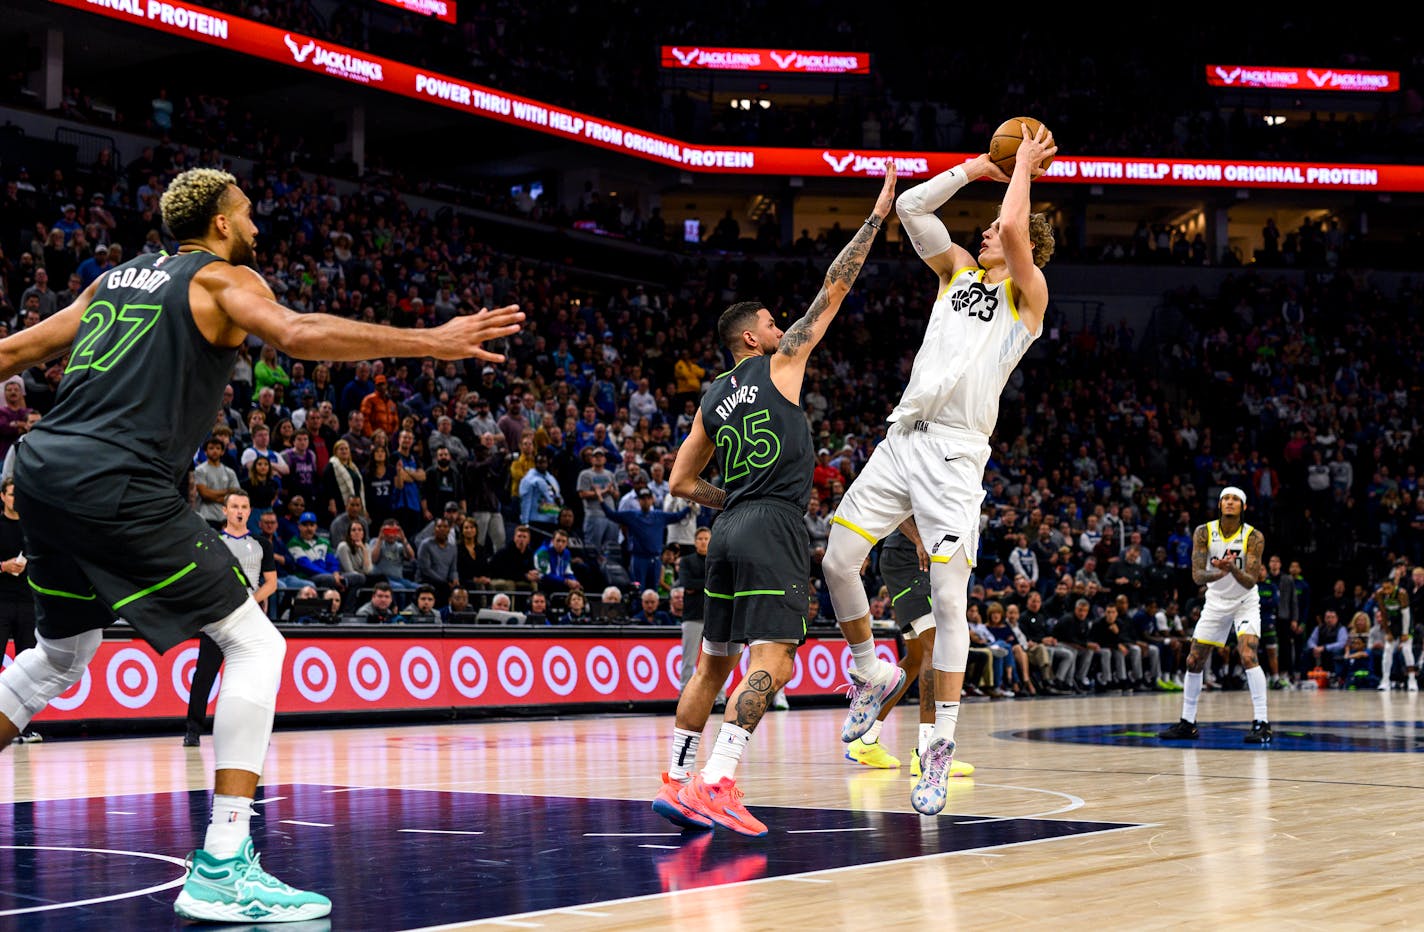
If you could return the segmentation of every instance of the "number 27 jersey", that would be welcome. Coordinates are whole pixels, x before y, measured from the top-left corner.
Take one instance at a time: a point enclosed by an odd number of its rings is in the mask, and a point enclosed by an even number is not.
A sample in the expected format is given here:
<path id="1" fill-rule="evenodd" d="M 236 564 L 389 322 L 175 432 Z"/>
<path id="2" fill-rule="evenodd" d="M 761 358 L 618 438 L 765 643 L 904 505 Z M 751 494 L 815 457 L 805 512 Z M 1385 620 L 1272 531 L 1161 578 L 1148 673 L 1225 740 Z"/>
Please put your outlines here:
<path id="1" fill-rule="evenodd" d="M 771 378 L 771 356 L 744 357 L 733 369 L 715 378 L 701 400 L 703 428 L 716 447 L 716 457 L 727 496 L 726 506 L 729 510 L 742 500 L 780 500 L 801 511 L 809 499 L 815 465 L 809 424 L 801 407 L 783 397 Z"/>

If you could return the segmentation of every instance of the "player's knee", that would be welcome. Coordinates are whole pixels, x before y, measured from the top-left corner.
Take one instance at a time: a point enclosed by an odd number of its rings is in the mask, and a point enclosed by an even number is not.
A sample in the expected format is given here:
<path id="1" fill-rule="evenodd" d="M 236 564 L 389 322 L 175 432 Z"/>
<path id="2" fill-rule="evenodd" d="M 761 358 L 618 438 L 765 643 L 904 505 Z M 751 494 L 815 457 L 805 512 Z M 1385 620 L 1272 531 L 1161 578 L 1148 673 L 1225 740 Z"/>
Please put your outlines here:
<path id="1" fill-rule="evenodd" d="M 1188 671 L 1192 673 L 1199 673 L 1203 672 L 1205 665 L 1205 654 L 1196 651 L 1192 651 L 1187 660 Z"/>
<path id="2" fill-rule="evenodd" d="M 37 637 L 36 646 L 55 675 L 71 684 L 78 681 L 97 652 L 102 640 L 102 631 L 96 628 L 73 637 L 53 640 L 41 636 Z"/>
<path id="3" fill-rule="evenodd" d="M 869 553 L 870 547 L 867 541 L 859 534 L 841 525 L 834 525 L 831 529 L 822 563 L 823 572 L 828 576 L 858 576 L 862 564 Z"/>

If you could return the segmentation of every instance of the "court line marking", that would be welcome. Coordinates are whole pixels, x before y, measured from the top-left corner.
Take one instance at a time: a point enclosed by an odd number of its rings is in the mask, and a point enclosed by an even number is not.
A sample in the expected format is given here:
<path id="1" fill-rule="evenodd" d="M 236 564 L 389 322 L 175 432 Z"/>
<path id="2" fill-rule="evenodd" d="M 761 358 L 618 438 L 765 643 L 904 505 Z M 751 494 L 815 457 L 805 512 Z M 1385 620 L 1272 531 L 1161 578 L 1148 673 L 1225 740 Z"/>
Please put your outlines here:
<path id="1" fill-rule="evenodd" d="M 519 928 L 541 928 L 541 924 L 498 919 L 483 920 L 488 923 Z"/>
<path id="2" fill-rule="evenodd" d="M 976 787 L 981 786 L 1035 792 L 1058 796 L 1068 800 L 1068 805 L 1056 809 L 1028 815 L 1013 816 L 988 817 L 972 820 L 958 821 L 953 824 L 960 825 L 981 824 L 1019 818 L 1026 819 L 1042 818 L 1074 811 L 1085 806 L 1085 800 L 1075 795 L 1063 792 L 1038 788 L 999 784 L 983 783 L 976 783 Z"/>
<path id="3" fill-rule="evenodd" d="M 152 859 L 173 864 L 182 868 L 182 875 L 171 881 L 139 890 L 80 900 L 0 911 L 0 917 L 79 907 L 130 898 L 145 896 L 184 885 L 187 873 L 187 866 L 184 860 L 176 857 L 145 852 L 77 847 L 51 846 L 24 846 L 0 845 L 0 849 L 11 850 L 57 851 L 122 855 Z"/>
<path id="4" fill-rule="evenodd" d="M 287 799 L 289 797 L 283 796 L 276 796 L 274 797 L 270 797 L 258 800 L 253 800 L 251 804 L 255 806 L 263 805 L 274 802 Z"/>
<path id="5" fill-rule="evenodd" d="M 279 820 L 282 824 L 289 824 L 314 827 L 334 827 L 333 823 L 322 823 L 307 821 L 289 819 Z"/>
<path id="6" fill-rule="evenodd" d="M 480 831 L 442 830 L 411 828 L 403 828 L 396 830 L 399 832 L 449 835 L 482 835 L 485 833 Z"/>
<path id="7" fill-rule="evenodd" d="M 583 837 L 678 837 L 683 833 L 677 832 L 647 832 L 645 833 L 583 833 Z"/>
<path id="8" fill-rule="evenodd" d="M 783 878 L 794 882 L 829 885 L 833 883 L 833 881 L 816 878 L 806 877 L 789 877 Z"/>
<path id="9" fill-rule="evenodd" d="M 637 847 L 643 848 L 673 850 L 679 850 L 681 846 L 671 845 L 641 844 Z"/>
<path id="10" fill-rule="evenodd" d="M 569 908 L 567 909 L 559 910 L 559 914 L 604 918 L 608 917 L 611 914 L 576 908 Z"/>
<path id="11" fill-rule="evenodd" d="M 1145 828 L 1160 827 L 1161 823 L 1101 823 L 1114 824 L 1118 827 L 1095 830 L 1076 834 L 983 846 L 954 852 L 943 852 L 864 864 L 851 865 L 797 874 L 759 878 L 714 886 L 667 891 L 586 904 L 584 906 L 608 907 L 684 895 L 690 893 L 721 891 L 742 886 L 788 880 L 804 882 L 808 879 L 845 871 L 930 860 L 937 857 L 980 853 L 998 849 L 1073 839 L 1089 839 L 1105 835 Z M 497 919 L 476 919 L 406 930 L 406 932 L 445 932 L 488 924 L 509 924 L 509 918 L 503 917 Z M 525 918 L 558 913 L 565 907 L 510 914 L 514 918 Z"/>
<path id="12" fill-rule="evenodd" d="M 110 810 L 105 814 L 118 815 L 136 815 L 137 813 L 133 811 Z"/>
<path id="13" fill-rule="evenodd" d="M 828 828 L 824 829 L 802 830 L 787 830 L 786 834 L 806 834 L 829 833 L 852 832 L 874 831 L 877 829 L 873 826 L 867 826 L 863 827 Z"/>

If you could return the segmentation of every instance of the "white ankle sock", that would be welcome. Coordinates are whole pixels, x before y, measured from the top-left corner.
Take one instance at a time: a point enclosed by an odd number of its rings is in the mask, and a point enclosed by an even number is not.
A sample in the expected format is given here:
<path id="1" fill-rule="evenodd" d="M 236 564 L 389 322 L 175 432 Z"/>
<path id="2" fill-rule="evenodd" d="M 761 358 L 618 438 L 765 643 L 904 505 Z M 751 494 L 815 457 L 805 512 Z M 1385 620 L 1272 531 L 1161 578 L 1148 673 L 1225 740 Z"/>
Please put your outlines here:
<path id="1" fill-rule="evenodd" d="M 850 645 L 850 648 L 856 671 L 868 680 L 877 672 L 879 666 L 876 654 L 874 639 L 870 638 L 862 642 Z"/>
<path id="2" fill-rule="evenodd" d="M 251 798 L 215 794 L 213 798 L 213 810 L 203 847 L 213 858 L 224 859 L 234 857 L 250 834 L 250 820 L 253 813 Z"/>
<path id="3" fill-rule="evenodd" d="M 883 724 L 883 720 L 876 720 L 862 737 L 862 742 L 867 745 L 877 743 Z"/>
<path id="4" fill-rule="evenodd" d="M 1185 677 L 1183 697 L 1183 708 L 1181 716 L 1185 721 L 1196 723 L 1198 699 L 1202 690 L 1204 674 L 1188 672 Z"/>
<path id="5" fill-rule="evenodd" d="M 1268 703 L 1268 690 L 1265 673 L 1260 667 L 1256 666 L 1246 670 L 1245 675 L 1251 694 L 1253 709 L 1253 721 L 1268 721 L 1267 713 Z"/>
<path id="6" fill-rule="evenodd" d="M 742 754 L 750 740 L 751 733 L 731 723 L 723 722 L 712 752 L 702 772 L 702 777 L 706 783 L 718 783 L 723 777 L 732 778 Z"/>
<path id="7" fill-rule="evenodd" d="M 932 740 L 937 740 L 943 738 L 952 742 L 955 738 L 955 733 L 960 706 L 959 702 L 935 702 L 935 722 Z"/>
<path id="8" fill-rule="evenodd" d="M 695 766 L 701 737 L 700 733 L 675 727 L 668 771 L 670 778 L 686 783 L 690 778 Z"/>
<path id="9" fill-rule="evenodd" d="M 933 737 L 935 725 L 931 723 L 921 723 L 919 726 L 917 748 L 917 752 L 922 759 L 924 753 Z"/>

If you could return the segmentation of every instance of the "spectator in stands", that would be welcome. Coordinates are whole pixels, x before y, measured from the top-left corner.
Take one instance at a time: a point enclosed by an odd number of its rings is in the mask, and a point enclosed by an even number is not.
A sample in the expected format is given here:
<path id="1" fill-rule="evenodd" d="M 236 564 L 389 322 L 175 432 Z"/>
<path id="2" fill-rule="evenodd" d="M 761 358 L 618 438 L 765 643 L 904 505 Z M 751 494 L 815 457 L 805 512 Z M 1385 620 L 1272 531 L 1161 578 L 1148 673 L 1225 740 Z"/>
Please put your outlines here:
<path id="1" fill-rule="evenodd" d="M 410 430 L 402 429 L 397 436 L 397 446 L 391 457 L 395 475 L 392 498 L 393 515 L 408 534 L 416 534 L 425 521 L 429 520 L 434 515 L 426 515 L 422 507 L 421 486 L 427 476 L 415 451 L 415 437 Z"/>
<path id="2" fill-rule="evenodd" d="M 1326 609 L 1321 620 L 1307 639 L 1302 654 L 1302 670 L 1306 672 L 1323 667 L 1328 673 L 1337 670 L 1339 660 L 1347 645 L 1348 633 L 1334 609 Z"/>
<path id="3" fill-rule="evenodd" d="M 478 522 L 472 517 L 467 517 L 461 523 L 460 537 L 456 544 L 457 552 L 457 575 L 460 586 L 470 589 L 488 589 L 491 583 L 489 573 L 488 562 L 481 547 L 478 543 L 479 529 Z"/>
<path id="4" fill-rule="evenodd" d="M 535 455 L 534 467 L 526 473 L 520 481 L 518 489 L 521 523 L 549 531 L 557 524 L 558 514 L 562 508 L 563 500 L 558 481 L 549 472 L 549 458 L 545 453 Z"/>
<path id="5" fill-rule="evenodd" d="M 437 597 L 436 591 L 431 586 L 421 586 L 417 589 L 414 601 L 401 612 L 399 620 L 404 623 L 423 624 L 433 625 L 442 623 L 442 617 L 436 609 Z"/>
<path id="6" fill-rule="evenodd" d="M 442 622 L 450 623 L 453 615 L 458 620 L 464 620 L 464 616 L 473 612 L 468 591 L 463 586 L 457 586 L 451 590 L 449 603 L 439 611 Z"/>
<path id="7" fill-rule="evenodd" d="M 365 580 L 375 575 L 375 569 L 366 535 L 366 525 L 361 520 L 353 520 L 343 525 L 343 531 L 336 548 L 336 555 L 342 574 L 348 579 L 360 578 Z"/>
<path id="8" fill-rule="evenodd" d="M 644 589 L 640 598 L 640 610 L 631 617 L 630 623 L 636 625 L 659 626 L 670 626 L 674 623 L 667 612 L 660 609 L 660 599 L 655 589 Z"/>
<path id="9" fill-rule="evenodd" d="M 317 501 L 321 503 L 319 511 L 335 518 L 339 517 L 341 507 L 344 502 L 347 514 L 351 514 L 352 502 L 355 501 L 356 516 L 366 515 L 364 482 L 359 468 L 353 457 L 349 440 L 342 438 L 336 440 L 332 447 L 331 455 L 323 471 Z M 338 532 L 333 527 L 333 535 Z"/>
<path id="10" fill-rule="evenodd" d="M 530 595 L 530 607 L 525 616 L 525 624 L 547 626 L 555 623 L 549 616 L 548 599 L 545 593 L 537 591 Z"/>
<path id="11" fill-rule="evenodd" d="M 442 446 L 434 450 L 434 462 L 431 468 L 427 470 L 423 483 L 421 507 L 424 514 L 432 514 L 436 503 L 455 501 L 458 511 L 463 511 L 465 506 L 464 481 L 462 472 L 455 462 L 453 454 L 449 446 Z"/>
<path id="12" fill-rule="evenodd" d="M 364 538 L 368 544 L 371 538 L 370 529 L 371 525 L 367 517 L 364 513 L 362 500 L 359 496 L 353 495 L 346 500 L 346 506 L 344 511 L 332 519 L 329 528 L 330 537 L 334 540 L 341 541 L 346 540 L 348 527 L 353 524 L 361 524 L 365 533 Z"/>
<path id="13" fill-rule="evenodd" d="M 277 451 L 270 448 L 270 429 L 264 424 L 258 423 L 252 430 L 252 446 L 244 451 L 240 460 L 242 467 L 247 468 L 257 457 L 268 459 L 275 475 L 285 477 L 290 473 L 290 467 Z"/>
<path id="14" fill-rule="evenodd" d="M 499 588 L 522 589 L 537 588 L 540 573 L 534 566 L 534 552 L 531 546 L 531 529 L 521 524 L 516 529 L 509 543 L 490 559 L 489 570 L 491 584 Z"/>
<path id="15" fill-rule="evenodd" d="M 398 613 L 392 588 L 387 582 L 376 582 L 373 587 L 370 600 L 356 610 L 355 614 L 365 621 L 371 623 L 389 623 L 398 619 Z"/>
<path id="16" fill-rule="evenodd" d="M 623 602 L 623 596 L 621 591 L 616 585 L 609 585 L 602 591 L 600 599 L 601 603 L 606 606 L 613 605 L 621 605 Z"/>
<path id="17" fill-rule="evenodd" d="M 216 530 L 221 530 L 226 524 L 224 503 L 228 494 L 242 491 L 241 485 L 234 470 L 221 461 L 226 449 L 225 440 L 215 436 L 207 439 L 204 444 L 205 461 L 194 468 L 193 481 L 196 496 L 195 512 Z M 3 424 L 4 409 L 0 407 L 0 424 Z M 3 426 L 0 426 L 0 438 L 4 433 Z M 7 395 L 10 386 L 7 382 Z"/>
<path id="18" fill-rule="evenodd" d="M 554 531 L 550 539 L 534 553 L 534 566 L 540 572 L 539 584 L 542 589 L 552 592 L 576 590 L 583 587 L 573 570 L 572 555 L 569 550 L 569 537 L 565 530 L 559 529 Z"/>
<path id="19" fill-rule="evenodd" d="M 338 619 L 341 613 L 341 594 L 332 588 L 320 591 L 315 587 L 307 583 L 295 591 L 293 604 L 284 612 L 284 620 L 291 623 L 331 623 Z M 312 602 L 319 599 L 325 604 L 319 608 L 297 608 L 296 600 Z"/>
<path id="20" fill-rule="evenodd" d="M 286 462 L 288 469 L 286 485 L 293 493 L 301 494 L 307 502 L 315 504 L 320 501 L 321 496 L 316 454 L 311 448 L 311 434 L 305 430 L 296 430 L 293 435 L 292 446 L 281 453 L 282 458 Z M 324 514 L 329 513 L 327 509 L 321 509 Z"/>
<path id="21" fill-rule="evenodd" d="M 319 535 L 317 516 L 309 511 L 299 515 L 298 534 L 288 542 L 288 548 L 296 567 L 296 573 L 319 587 L 335 588 L 344 592 L 349 590 L 353 592 L 365 585 L 365 577 L 359 574 L 343 574 L 339 560 L 327 537 Z"/>
<path id="22" fill-rule="evenodd" d="M 452 587 L 460 582 L 457 569 L 457 549 L 450 541 L 450 526 L 445 517 L 436 519 L 433 536 L 421 543 L 417 551 L 417 564 L 416 581 L 432 588 L 440 602 L 445 602 Z"/>
<path id="23" fill-rule="evenodd" d="M 80 263 L 76 271 L 79 276 L 81 288 L 85 288 L 96 279 L 114 267 L 115 263 L 110 260 L 110 247 L 102 242 L 94 247 L 93 254 Z"/>
<path id="24" fill-rule="evenodd" d="M 383 431 L 389 436 L 395 436 L 400 429 L 400 416 L 396 402 L 390 397 L 389 384 L 385 374 L 377 374 L 372 380 L 373 389 L 358 404 L 363 417 L 364 429 L 369 437 L 377 430 Z"/>
<path id="25" fill-rule="evenodd" d="M 606 517 L 625 528 L 630 556 L 628 569 L 633 581 L 641 588 L 657 590 L 660 578 L 662 543 L 666 526 L 682 520 L 688 513 L 688 509 L 672 512 L 654 511 L 652 493 L 645 488 L 637 494 L 638 507 L 634 509 L 614 511 L 604 503 L 599 503 Z"/>
<path id="26" fill-rule="evenodd" d="M 582 590 L 570 592 L 565 610 L 559 622 L 562 625 L 583 625 L 592 622 L 587 610 L 586 598 Z"/>
<path id="27" fill-rule="evenodd" d="M 504 612 L 508 612 L 512 611 L 512 601 L 510 595 L 503 593 L 496 593 L 491 600 L 490 609 L 494 611 Z"/>

